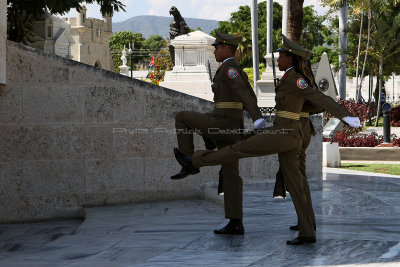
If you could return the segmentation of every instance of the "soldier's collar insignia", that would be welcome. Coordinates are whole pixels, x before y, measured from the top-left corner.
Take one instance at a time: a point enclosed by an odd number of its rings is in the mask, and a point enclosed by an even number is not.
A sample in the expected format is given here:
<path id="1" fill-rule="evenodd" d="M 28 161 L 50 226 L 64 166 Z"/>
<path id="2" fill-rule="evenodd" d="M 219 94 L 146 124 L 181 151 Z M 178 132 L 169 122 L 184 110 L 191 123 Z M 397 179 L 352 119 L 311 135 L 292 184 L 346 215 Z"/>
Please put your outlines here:
<path id="1" fill-rule="evenodd" d="M 229 78 L 232 79 L 236 78 L 238 75 L 238 71 L 234 68 L 230 68 L 227 72 Z"/>
<path id="2" fill-rule="evenodd" d="M 308 87 L 308 85 L 306 81 L 302 78 L 298 78 L 297 80 L 297 84 L 298 88 L 302 89 L 306 89 L 304 88 Z"/>

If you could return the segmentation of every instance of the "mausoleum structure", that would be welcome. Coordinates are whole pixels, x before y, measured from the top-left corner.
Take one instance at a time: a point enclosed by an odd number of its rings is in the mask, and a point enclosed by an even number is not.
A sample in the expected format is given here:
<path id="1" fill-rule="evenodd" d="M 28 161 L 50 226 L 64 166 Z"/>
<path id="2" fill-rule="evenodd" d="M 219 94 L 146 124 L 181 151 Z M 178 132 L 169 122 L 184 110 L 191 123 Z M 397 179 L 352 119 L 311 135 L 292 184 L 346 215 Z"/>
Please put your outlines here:
<path id="1" fill-rule="evenodd" d="M 38 49 L 61 56 L 68 58 L 74 58 L 71 54 L 71 49 L 74 44 L 74 40 L 71 36 L 71 28 L 69 24 L 62 19 L 52 15 L 46 11 L 41 20 L 36 21 L 32 22 L 32 36 L 28 40 L 28 44 L 32 47 Z"/>
<path id="2" fill-rule="evenodd" d="M 109 16 L 103 16 L 103 20 L 92 18 L 86 18 L 86 7 L 82 5 L 82 10 L 77 13 L 77 18 L 70 18 L 71 31 L 71 35 L 75 42 L 71 49 L 72 59 L 84 63 L 108 70 L 113 71 L 113 64 L 112 57 L 109 45 L 109 40 L 112 35 L 112 18 Z"/>
<path id="3" fill-rule="evenodd" d="M 33 22 L 33 34 L 30 38 L 32 42 L 28 42 L 29 46 L 54 54 L 75 60 L 87 64 L 108 70 L 113 71 L 113 65 L 111 53 L 109 45 L 109 39 L 112 34 L 112 18 L 104 15 L 103 20 L 92 18 L 86 18 L 86 7 L 82 4 L 82 9 L 77 12 L 77 17 L 68 19 L 66 18 L 62 19 L 47 12 L 44 14 L 41 20 Z"/>
<path id="4" fill-rule="evenodd" d="M 213 100 L 213 93 L 211 87 L 211 77 L 213 77 L 219 65 L 214 56 L 214 48 L 211 44 L 214 42 L 215 38 L 201 31 L 197 31 L 179 36 L 172 40 L 171 43 L 175 48 L 175 65 L 172 71 L 166 72 L 164 80 L 160 85 L 174 90 L 211 101 Z"/>

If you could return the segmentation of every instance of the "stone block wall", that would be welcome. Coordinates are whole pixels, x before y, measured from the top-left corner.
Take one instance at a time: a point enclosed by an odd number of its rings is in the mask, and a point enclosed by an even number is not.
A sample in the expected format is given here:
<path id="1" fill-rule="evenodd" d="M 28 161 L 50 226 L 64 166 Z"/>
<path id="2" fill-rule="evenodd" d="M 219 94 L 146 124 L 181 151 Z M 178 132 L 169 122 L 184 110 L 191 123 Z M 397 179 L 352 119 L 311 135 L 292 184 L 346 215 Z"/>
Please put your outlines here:
<path id="1" fill-rule="evenodd" d="M 1 85 L 6 83 L 6 51 L 7 29 L 7 1 L 5 0 L 0 0 L 0 86 L 2 86 Z M 0 93 L 2 88 L 0 87 Z"/>
<path id="2" fill-rule="evenodd" d="M 217 181 L 219 167 L 203 167 L 200 174 L 178 181 L 171 181 L 169 177 L 181 168 L 174 159 L 172 148 L 178 144 L 173 133 L 175 113 L 184 110 L 207 112 L 212 109 L 212 103 L 207 101 L 50 54 L 7 41 L 7 83 L 0 98 L 0 222 L 14 222 L 83 216 L 82 207 L 113 204 L 201 197 L 201 187 L 204 183 Z M 277 156 L 264 157 L 241 160 L 241 173 L 245 182 L 257 179 L 273 179 L 278 168 Z M 308 173 L 310 178 L 321 178 L 322 160 L 321 129 L 309 148 Z M 195 136 L 195 147 L 203 148 L 202 140 Z M 321 125 L 321 118 L 315 117 L 316 123 Z"/>

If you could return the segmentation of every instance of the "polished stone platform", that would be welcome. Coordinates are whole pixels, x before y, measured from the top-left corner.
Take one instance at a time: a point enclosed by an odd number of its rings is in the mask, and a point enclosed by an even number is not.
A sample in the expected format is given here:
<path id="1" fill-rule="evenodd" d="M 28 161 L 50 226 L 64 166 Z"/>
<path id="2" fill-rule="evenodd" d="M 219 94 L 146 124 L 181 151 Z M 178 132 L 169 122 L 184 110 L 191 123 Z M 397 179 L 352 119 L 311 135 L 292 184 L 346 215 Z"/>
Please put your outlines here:
<path id="1" fill-rule="evenodd" d="M 69 220 L 21 224 L 0 225 L 0 267 L 63 266 L 69 267 L 82 266 L 110 267 L 135 266 L 392 266 L 400 266 L 400 176 L 385 176 L 367 173 L 325 169 L 323 181 L 311 181 L 310 185 L 317 222 L 317 242 L 311 245 L 297 246 L 286 246 L 286 240 L 294 238 L 297 233 L 289 230 L 288 226 L 296 223 L 296 216 L 291 199 L 272 199 L 273 184 L 265 182 L 245 185 L 244 202 L 244 222 L 246 232 L 244 236 L 219 236 L 212 233 L 213 228 L 224 226 L 223 210 L 221 204 L 207 200 L 185 200 L 90 208 L 86 209 L 86 217 L 85 221 Z"/>

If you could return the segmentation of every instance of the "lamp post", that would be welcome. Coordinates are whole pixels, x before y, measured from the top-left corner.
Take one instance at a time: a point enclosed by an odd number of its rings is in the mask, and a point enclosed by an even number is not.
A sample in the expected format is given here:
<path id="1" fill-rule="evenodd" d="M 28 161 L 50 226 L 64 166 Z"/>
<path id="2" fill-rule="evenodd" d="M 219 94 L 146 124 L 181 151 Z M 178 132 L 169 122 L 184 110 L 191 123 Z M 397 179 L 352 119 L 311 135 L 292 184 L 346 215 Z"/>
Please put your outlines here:
<path id="1" fill-rule="evenodd" d="M 392 75 L 393 84 L 392 93 L 393 104 L 394 102 L 394 93 L 395 79 L 394 81 L 395 77 L 394 72 Z"/>
<path id="2" fill-rule="evenodd" d="M 132 34 L 130 37 L 129 49 L 128 52 L 130 55 L 130 76 L 132 79 L 133 75 L 133 52 L 134 44 L 132 40 Z"/>
<path id="3" fill-rule="evenodd" d="M 382 105 L 383 115 L 383 129 L 384 143 L 391 143 L 390 132 L 391 111 L 391 105 L 387 102 Z"/>

